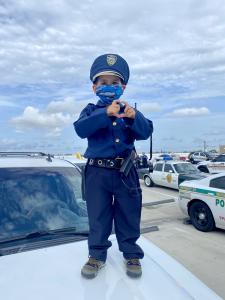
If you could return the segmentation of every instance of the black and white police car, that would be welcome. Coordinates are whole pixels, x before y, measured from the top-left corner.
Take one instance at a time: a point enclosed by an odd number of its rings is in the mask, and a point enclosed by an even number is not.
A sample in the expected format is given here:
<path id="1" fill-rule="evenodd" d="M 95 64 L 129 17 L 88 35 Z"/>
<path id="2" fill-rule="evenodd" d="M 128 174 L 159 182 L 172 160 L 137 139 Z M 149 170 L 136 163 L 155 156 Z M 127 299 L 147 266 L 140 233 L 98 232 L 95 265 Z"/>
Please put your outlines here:
<path id="1" fill-rule="evenodd" d="M 54 300 L 71 299 L 87 300 L 91 299 L 106 300 L 116 299 L 120 300 L 141 299 L 139 300 L 162 299 L 184 300 L 189 299 L 221 299 L 217 295 L 194 276 L 180 264 L 143 237 L 139 238 L 139 243 L 146 253 L 142 263 L 143 267 L 143 276 L 137 280 L 133 280 L 126 275 L 122 256 L 119 252 L 114 234 L 110 238 L 113 244 L 108 253 L 108 258 L 106 266 L 94 280 L 88 280 L 81 277 L 80 271 L 88 256 L 87 237 L 89 229 L 86 205 L 82 195 L 81 182 L 81 175 L 76 166 L 64 160 L 54 158 L 42 153 L 0 153 L 0 271 L 0 299 L 5 300 Z"/>
<path id="2" fill-rule="evenodd" d="M 176 189 L 178 189 L 180 183 L 186 180 L 194 180 L 207 177 L 206 176 L 206 175 L 202 173 L 193 165 L 189 162 L 181 161 L 168 160 L 170 161 L 162 161 L 156 162 L 153 168 L 152 172 L 149 172 L 142 175 L 142 177 L 146 186 L 151 187 L 154 185 L 157 185 L 171 188 Z"/>

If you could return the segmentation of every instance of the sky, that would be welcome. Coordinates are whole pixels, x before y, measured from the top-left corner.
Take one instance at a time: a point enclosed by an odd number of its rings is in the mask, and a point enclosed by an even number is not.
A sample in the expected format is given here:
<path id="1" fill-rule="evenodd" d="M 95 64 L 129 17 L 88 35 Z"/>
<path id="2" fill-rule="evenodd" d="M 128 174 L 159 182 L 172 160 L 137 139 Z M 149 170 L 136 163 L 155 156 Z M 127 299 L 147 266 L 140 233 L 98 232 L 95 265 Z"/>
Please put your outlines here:
<path id="1" fill-rule="evenodd" d="M 97 99 L 92 90 L 92 84 L 89 78 L 90 67 L 96 57 L 105 53 L 118 54 L 125 58 L 129 65 L 131 74 L 123 99 L 133 106 L 137 103 L 137 108 L 148 118 L 152 120 L 154 125 L 153 142 L 153 151 L 189 151 L 203 149 L 204 144 L 208 150 L 218 148 L 220 144 L 225 144 L 225 0 L 219 0 L 133 0 L 96 1 L 90 0 L 79 1 L 73 0 L 49 0 L 44 2 L 35 0 L 0 0 L 0 151 L 39 151 L 51 153 L 66 153 L 85 152 L 88 140 L 79 138 L 74 131 L 73 122 L 78 118 L 81 111 L 88 103 L 96 103 Z M 136 145 L 137 152 L 148 151 L 149 141 L 138 141 Z"/>

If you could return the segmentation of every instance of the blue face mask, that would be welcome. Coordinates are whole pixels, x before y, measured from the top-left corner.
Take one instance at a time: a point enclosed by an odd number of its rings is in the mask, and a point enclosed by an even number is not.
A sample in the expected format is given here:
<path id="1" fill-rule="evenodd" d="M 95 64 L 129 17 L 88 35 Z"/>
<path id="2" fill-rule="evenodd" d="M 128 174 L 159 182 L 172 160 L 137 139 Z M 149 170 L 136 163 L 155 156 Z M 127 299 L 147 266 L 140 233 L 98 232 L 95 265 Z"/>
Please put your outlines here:
<path id="1" fill-rule="evenodd" d="M 110 105 L 113 101 L 120 98 L 123 93 L 123 89 L 122 86 L 118 85 L 102 85 L 98 87 L 97 87 L 96 91 L 96 95 L 100 98 L 100 101 L 106 105 Z"/>

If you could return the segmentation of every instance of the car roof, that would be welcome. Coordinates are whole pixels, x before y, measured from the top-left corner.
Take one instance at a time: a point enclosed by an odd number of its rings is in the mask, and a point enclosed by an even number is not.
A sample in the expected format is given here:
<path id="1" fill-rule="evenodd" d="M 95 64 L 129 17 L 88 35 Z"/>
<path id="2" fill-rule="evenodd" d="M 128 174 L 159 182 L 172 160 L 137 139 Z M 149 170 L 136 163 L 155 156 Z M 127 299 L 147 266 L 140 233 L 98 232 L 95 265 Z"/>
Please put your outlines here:
<path id="1" fill-rule="evenodd" d="M 52 157 L 53 156 L 49 155 L 39 152 L 36 153 L 32 152 L 10 152 L 6 153 L 0 152 L 0 168 L 4 168 L 29 167 L 72 167 L 72 165 L 68 162 L 64 160 Z"/>
<path id="2" fill-rule="evenodd" d="M 182 164 L 190 164 L 190 162 L 183 161 L 177 160 L 167 160 L 169 161 L 165 160 L 161 160 L 161 161 L 156 162 L 156 164 L 160 164 L 164 163 L 171 164 L 179 164 L 177 163 Z"/>
<path id="3" fill-rule="evenodd" d="M 212 175 L 208 175 L 208 176 L 202 179 L 198 179 L 190 181 L 186 181 L 180 184 L 185 186 L 187 186 L 185 185 L 196 186 L 200 185 L 209 186 L 209 184 L 211 180 L 216 178 L 223 177 L 225 176 L 225 172 L 223 172 L 216 174 Z"/>

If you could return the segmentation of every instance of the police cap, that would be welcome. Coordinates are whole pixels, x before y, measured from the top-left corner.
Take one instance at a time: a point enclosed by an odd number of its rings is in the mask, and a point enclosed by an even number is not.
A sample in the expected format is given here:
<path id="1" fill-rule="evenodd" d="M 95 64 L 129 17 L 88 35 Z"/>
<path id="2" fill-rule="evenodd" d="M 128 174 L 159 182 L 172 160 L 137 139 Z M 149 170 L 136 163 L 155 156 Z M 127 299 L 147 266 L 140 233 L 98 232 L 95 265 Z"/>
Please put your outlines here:
<path id="1" fill-rule="evenodd" d="M 127 84 L 129 77 L 130 72 L 129 71 L 129 67 L 126 61 L 120 56 L 116 54 L 105 54 L 96 58 L 91 67 L 90 74 L 90 78 L 92 82 L 95 82 L 96 78 L 101 75 L 113 75 L 117 76 L 121 78 L 124 84 Z"/>

